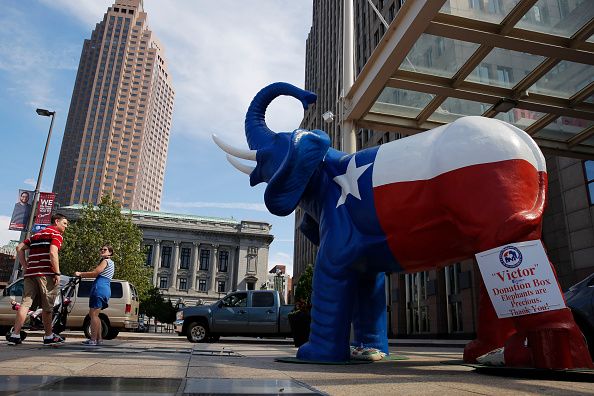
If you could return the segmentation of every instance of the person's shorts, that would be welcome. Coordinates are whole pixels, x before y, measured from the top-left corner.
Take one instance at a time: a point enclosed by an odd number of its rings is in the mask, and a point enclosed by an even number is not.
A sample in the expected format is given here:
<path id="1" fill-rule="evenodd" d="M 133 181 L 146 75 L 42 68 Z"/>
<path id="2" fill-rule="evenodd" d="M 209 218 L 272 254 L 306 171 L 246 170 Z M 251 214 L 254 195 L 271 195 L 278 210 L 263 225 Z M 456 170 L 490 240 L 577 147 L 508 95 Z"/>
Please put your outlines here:
<path id="1" fill-rule="evenodd" d="M 102 310 L 107 308 L 108 306 L 109 297 L 104 296 L 100 295 L 91 295 L 89 299 L 89 308 L 97 309 L 101 309 Z"/>
<path id="2" fill-rule="evenodd" d="M 109 299 L 111 294 L 111 290 L 108 282 L 96 283 L 92 286 L 89 299 L 89 308 L 102 310 L 107 308 Z"/>
<path id="3" fill-rule="evenodd" d="M 43 311 L 48 312 L 52 312 L 59 288 L 59 284 L 56 283 L 53 275 L 51 276 L 46 276 L 24 277 L 24 289 L 21 307 L 28 310 L 32 305 L 34 301 L 39 302 Z"/>

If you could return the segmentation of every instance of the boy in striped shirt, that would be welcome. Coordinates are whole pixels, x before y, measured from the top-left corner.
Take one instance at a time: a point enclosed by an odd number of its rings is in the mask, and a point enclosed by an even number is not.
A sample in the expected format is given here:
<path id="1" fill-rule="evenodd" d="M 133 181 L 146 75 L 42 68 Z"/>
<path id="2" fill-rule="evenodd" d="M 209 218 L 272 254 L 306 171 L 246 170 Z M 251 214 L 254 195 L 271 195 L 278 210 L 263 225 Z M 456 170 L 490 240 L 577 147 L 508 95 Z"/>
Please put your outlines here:
<path id="1" fill-rule="evenodd" d="M 68 226 L 68 221 L 63 214 L 54 214 L 51 219 L 52 225 L 33 235 L 18 245 L 16 249 L 19 261 L 24 271 L 24 290 L 22 302 L 19 310 L 17 311 L 13 331 L 9 338 L 9 345 L 17 345 L 21 343 L 20 332 L 28 311 L 32 304 L 37 298 L 40 302 L 43 310 L 42 314 L 45 336 L 43 341 L 44 345 L 54 345 L 63 343 L 64 339 L 52 332 L 52 313 L 55 300 L 59 291 L 60 273 L 58 252 L 61 247 L 63 239 L 62 234 Z M 25 250 L 29 250 L 28 260 L 25 259 Z"/>

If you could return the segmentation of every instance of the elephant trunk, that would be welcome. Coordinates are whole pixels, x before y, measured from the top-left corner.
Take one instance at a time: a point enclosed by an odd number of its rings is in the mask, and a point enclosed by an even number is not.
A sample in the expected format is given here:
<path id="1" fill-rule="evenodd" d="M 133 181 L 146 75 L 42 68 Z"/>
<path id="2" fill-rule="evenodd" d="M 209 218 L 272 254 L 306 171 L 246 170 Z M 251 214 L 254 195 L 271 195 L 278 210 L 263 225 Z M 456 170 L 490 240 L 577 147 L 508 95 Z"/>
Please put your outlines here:
<path id="1" fill-rule="evenodd" d="M 255 96 L 250 105 L 246 114 L 245 123 L 245 129 L 247 141 L 250 149 L 257 150 L 269 144 L 271 138 L 275 134 L 267 126 L 265 120 L 265 111 L 269 104 L 278 96 L 285 95 L 294 97 L 302 102 L 304 109 L 307 109 L 308 105 L 315 102 L 316 98 L 315 94 L 311 92 L 303 90 L 288 83 L 278 82 L 270 85 L 264 88 Z"/>

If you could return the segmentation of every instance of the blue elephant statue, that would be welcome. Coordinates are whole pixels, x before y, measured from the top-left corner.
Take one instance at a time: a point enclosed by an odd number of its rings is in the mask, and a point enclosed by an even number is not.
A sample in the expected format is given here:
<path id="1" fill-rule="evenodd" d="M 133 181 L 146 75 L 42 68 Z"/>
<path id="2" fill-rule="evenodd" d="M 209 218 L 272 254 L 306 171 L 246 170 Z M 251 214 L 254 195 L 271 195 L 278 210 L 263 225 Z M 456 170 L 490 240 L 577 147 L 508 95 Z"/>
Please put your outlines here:
<path id="1" fill-rule="evenodd" d="M 299 206 L 304 212 L 300 229 L 319 249 L 314 268 L 310 338 L 298 349 L 297 358 L 310 361 L 343 362 L 350 359 L 351 323 L 354 331 L 353 346 L 376 348 L 388 354 L 385 272 L 415 272 L 438 268 L 472 256 L 477 253 L 509 243 L 539 239 L 546 196 L 547 177 L 544 157 L 533 139 L 522 130 L 499 120 L 481 117 L 464 117 L 436 129 L 350 154 L 332 148 L 329 136 L 324 131 L 297 129 L 291 132 L 275 133 L 265 123 L 265 109 L 277 96 L 286 95 L 299 99 L 305 109 L 316 100 L 316 95 L 287 83 L 274 83 L 261 90 L 251 102 L 245 118 L 245 133 L 250 150 L 237 148 L 212 136 L 234 167 L 249 175 L 251 186 L 267 182 L 264 198 L 266 206 L 273 215 L 287 216 Z M 510 336 L 522 328 L 522 319 L 498 319 L 488 298 L 481 298 L 479 318 L 478 338 L 465 351 L 466 361 L 475 361 L 476 357 L 502 346 Z M 543 317 L 543 323 L 549 325 L 558 319 Z M 237 159 L 256 161 L 255 168 Z M 534 320 L 528 326 L 535 327 Z"/>

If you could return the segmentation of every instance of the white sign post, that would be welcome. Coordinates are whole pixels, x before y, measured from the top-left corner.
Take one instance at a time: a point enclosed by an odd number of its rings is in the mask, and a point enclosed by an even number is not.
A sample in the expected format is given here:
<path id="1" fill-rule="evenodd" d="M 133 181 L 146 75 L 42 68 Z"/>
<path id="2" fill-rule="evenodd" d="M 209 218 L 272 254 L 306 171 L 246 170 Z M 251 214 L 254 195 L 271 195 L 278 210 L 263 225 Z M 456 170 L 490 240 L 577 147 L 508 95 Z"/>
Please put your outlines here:
<path id="1" fill-rule="evenodd" d="M 498 317 L 505 318 L 537 313 L 565 308 L 564 299 L 543 246 L 540 240 L 534 240 L 506 245 L 476 254 L 476 257 L 483 280 Z"/>

